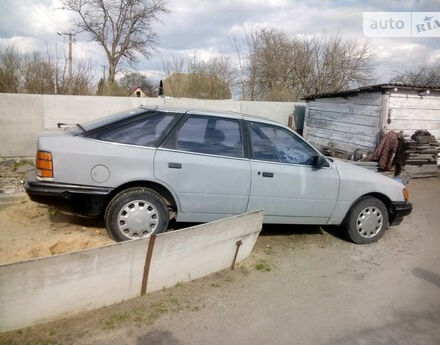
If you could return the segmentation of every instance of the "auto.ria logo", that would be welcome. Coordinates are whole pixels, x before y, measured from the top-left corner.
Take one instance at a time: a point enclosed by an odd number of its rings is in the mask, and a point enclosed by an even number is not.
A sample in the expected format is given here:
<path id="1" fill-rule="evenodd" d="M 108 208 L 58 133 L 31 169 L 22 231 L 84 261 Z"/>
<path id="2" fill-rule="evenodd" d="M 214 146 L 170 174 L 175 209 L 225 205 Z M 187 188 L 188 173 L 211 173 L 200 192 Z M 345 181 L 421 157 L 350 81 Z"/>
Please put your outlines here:
<path id="1" fill-rule="evenodd" d="M 440 37 L 440 12 L 363 12 L 363 31 L 366 36 L 371 37 Z"/>

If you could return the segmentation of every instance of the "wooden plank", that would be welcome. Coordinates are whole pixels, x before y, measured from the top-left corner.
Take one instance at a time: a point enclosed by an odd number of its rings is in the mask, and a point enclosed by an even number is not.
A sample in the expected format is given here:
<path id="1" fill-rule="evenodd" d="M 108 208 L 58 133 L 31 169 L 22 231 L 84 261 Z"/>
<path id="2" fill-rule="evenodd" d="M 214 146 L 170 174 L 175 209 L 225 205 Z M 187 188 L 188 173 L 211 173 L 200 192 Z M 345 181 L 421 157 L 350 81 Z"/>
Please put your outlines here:
<path id="1" fill-rule="evenodd" d="M 357 145 L 352 143 L 348 143 L 342 142 L 340 141 L 336 142 L 328 138 L 323 138 L 311 135 L 310 135 L 308 139 L 312 144 L 318 147 L 333 147 L 338 150 L 343 152 L 352 153 L 354 150 L 359 149 L 372 150 L 372 148 L 367 146 Z"/>
<path id="2" fill-rule="evenodd" d="M 409 95 L 407 96 L 391 94 L 390 97 L 389 103 L 391 107 L 396 108 L 419 109 L 435 109 L 440 110 L 440 97 L 436 96 L 427 96 L 421 97 L 417 95 Z"/>
<path id="3" fill-rule="evenodd" d="M 410 120 L 419 120 L 432 121 L 436 121 L 440 120 L 440 109 L 420 109 L 398 108 L 390 108 L 391 112 L 391 119 Z"/>
<path id="4" fill-rule="evenodd" d="M 308 126 L 312 127 L 319 128 L 334 130 L 341 132 L 360 135 L 369 137 L 377 135 L 377 128 L 375 127 L 353 124 L 331 121 L 322 119 L 308 118 Z"/>
<path id="5" fill-rule="evenodd" d="M 365 93 L 351 95 L 344 97 L 332 97 L 318 98 L 315 100 L 309 102 L 317 102 L 336 103 L 340 103 L 344 104 L 346 103 L 364 105 L 381 105 L 382 92 L 369 92 Z"/>
<path id="6" fill-rule="evenodd" d="M 417 165 L 419 166 L 413 165 L 406 165 L 404 170 L 410 173 L 428 173 L 437 172 L 438 170 L 438 168 L 436 164 L 426 164 L 422 165 Z"/>
<path id="7" fill-rule="evenodd" d="M 307 138 L 308 133 L 307 120 L 308 122 L 309 112 L 310 102 L 307 102 L 306 104 L 304 117 L 303 132 L 302 134 L 304 138 Z"/>
<path id="8" fill-rule="evenodd" d="M 373 126 L 377 127 L 380 121 L 379 117 L 367 116 L 356 114 L 352 114 L 332 112 L 324 112 L 316 110 L 310 110 L 309 118 L 322 119 L 346 123 L 358 124 L 362 125 Z"/>
<path id="9" fill-rule="evenodd" d="M 364 105 L 354 104 L 350 102 L 344 103 L 346 104 L 339 103 L 321 102 L 315 101 L 310 103 L 310 110 L 320 110 L 326 112 L 332 112 L 344 114 L 353 114 L 367 116 L 371 116 L 378 117 L 380 110 L 380 105 Z"/>
<path id="10" fill-rule="evenodd" d="M 415 99 L 428 99 L 426 100 L 434 99 L 438 99 L 439 96 L 440 98 L 440 92 L 432 92 L 428 95 L 421 95 L 420 96 L 419 91 L 403 91 L 399 92 L 394 92 L 390 93 L 391 97 L 396 98 Z"/>
<path id="11" fill-rule="evenodd" d="M 373 147 L 374 149 L 376 142 L 376 137 L 370 137 L 356 134 L 352 134 L 326 129 L 313 127 L 309 127 L 308 135 L 312 135 L 317 137 L 326 138 L 336 142 L 351 143 L 356 146 Z"/>
<path id="12" fill-rule="evenodd" d="M 418 129 L 425 129 L 429 131 L 433 130 L 440 129 L 440 120 L 435 121 L 415 120 L 398 120 L 391 118 L 391 122 L 388 126 L 388 129 L 399 130 L 412 130 L 413 132 Z"/>

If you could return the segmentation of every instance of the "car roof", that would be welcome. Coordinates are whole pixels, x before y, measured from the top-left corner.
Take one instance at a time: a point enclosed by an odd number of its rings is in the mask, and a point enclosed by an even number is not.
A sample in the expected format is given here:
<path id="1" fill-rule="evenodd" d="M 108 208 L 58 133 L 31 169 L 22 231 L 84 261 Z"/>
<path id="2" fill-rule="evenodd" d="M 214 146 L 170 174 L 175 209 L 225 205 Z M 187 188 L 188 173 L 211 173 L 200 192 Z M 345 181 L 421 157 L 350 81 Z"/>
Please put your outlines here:
<path id="1" fill-rule="evenodd" d="M 148 110 L 155 111 L 178 113 L 183 113 L 221 117 L 239 119 L 244 119 L 250 121 L 255 121 L 273 124 L 280 126 L 284 126 L 279 123 L 260 116 L 241 113 L 230 111 L 214 111 L 210 110 L 193 108 L 175 107 L 142 106 L 139 107 L 134 109 L 130 109 L 93 120 L 88 122 L 82 123 L 82 127 L 87 131 L 93 130 L 100 127 L 122 120 L 128 119 L 141 113 Z"/>
<path id="2" fill-rule="evenodd" d="M 278 122 L 268 119 L 262 116 L 237 112 L 233 111 L 216 111 L 199 108 L 174 107 L 153 107 L 141 106 L 141 108 L 167 112 L 185 113 L 199 115 L 204 115 L 211 116 L 232 118 L 239 119 L 243 119 L 251 121 L 256 121 L 270 123 L 278 125 L 283 125 Z"/>

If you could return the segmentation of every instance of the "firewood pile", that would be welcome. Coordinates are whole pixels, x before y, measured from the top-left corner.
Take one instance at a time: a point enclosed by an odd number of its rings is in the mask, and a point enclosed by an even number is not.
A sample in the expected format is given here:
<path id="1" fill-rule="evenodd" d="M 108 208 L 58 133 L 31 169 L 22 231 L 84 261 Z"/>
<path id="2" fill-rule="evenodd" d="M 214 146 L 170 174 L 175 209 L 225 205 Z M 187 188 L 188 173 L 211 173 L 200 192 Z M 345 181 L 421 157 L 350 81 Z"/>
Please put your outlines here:
<path id="1" fill-rule="evenodd" d="M 407 145 L 405 166 L 404 170 L 411 178 L 434 177 L 439 176 L 437 161 L 440 151 L 440 144 L 430 133 L 423 132 L 417 136 L 417 131 L 411 138 L 406 140 Z"/>

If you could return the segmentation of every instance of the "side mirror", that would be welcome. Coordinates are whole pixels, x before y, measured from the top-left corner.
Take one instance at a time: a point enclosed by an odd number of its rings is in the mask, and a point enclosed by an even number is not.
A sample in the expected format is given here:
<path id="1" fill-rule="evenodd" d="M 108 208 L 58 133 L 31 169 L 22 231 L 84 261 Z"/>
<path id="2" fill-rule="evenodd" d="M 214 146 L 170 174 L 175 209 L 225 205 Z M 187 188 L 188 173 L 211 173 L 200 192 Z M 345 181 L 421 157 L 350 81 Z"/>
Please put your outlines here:
<path id="1" fill-rule="evenodd" d="M 320 169 L 326 167 L 330 167 L 330 165 L 328 161 L 324 156 L 320 154 L 317 158 L 316 161 L 315 167 L 316 169 Z"/>

